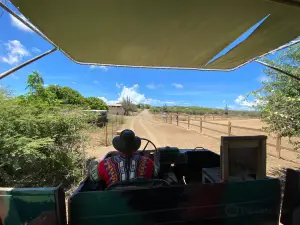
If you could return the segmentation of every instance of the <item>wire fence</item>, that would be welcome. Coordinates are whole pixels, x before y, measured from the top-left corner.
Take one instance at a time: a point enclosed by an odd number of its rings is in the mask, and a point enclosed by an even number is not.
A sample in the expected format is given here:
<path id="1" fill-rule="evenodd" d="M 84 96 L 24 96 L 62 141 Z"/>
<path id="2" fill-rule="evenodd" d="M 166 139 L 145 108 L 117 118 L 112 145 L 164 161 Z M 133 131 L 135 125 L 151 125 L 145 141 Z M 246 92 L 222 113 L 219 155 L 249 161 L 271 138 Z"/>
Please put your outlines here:
<path id="1" fill-rule="evenodd" d="M 109 116 L 108 122 L 103 122 L 98 125 L 99 126 L 101 127 L 101 131 L 100 132 L 102 133 L 101 138 L 102 136 L 101 144 L 107 146 L 111 145 L 112 144 L 112 140 L 117 134 L 117 133 L 124 123 L 124 116 L 120 115 L 113 115 Z"/>
<path id="2" fill-rule="evenodd" d="M 272 148 L 268 153 L 270 155 L 280 159 L 299 164 L 299 156 L 300 152 L 293 147 L 289 140 L 283 137 L 279 134 L 268 134 L 262 129 L 254 128 L 243 126 L 232 125 L 232 122 L 238 117 L 231 118 L 225 115 L 223 116 L 205 116 L 183 115 L 168 113 L 160 116 L 156 115 L 156 118 L 166 123 L 173 124 L 177 126 L 182 127 L 188 130 L 192 130 L 215 139 L 220 139 L 220 136 L 224 135 L 228 136 L 255 135 L 264 135 L 268 136 L 268 141 L 266 145 Z M 239 118 L 246 120 L 250 118 Z"/>

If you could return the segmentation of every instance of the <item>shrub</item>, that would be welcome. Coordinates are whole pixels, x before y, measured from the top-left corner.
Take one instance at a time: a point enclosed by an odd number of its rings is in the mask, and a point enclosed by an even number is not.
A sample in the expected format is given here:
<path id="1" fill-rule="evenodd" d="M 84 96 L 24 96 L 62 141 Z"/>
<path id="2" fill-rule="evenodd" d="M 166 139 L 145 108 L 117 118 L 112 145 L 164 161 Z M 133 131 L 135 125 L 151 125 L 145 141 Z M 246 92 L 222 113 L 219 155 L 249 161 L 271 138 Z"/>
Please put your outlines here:
<path id="1" fill-rule="evenodd" d="M 157 107 L 151 107 L 149 111 L 155 114 L 163 111 L 165 111 L 173 113 L 177 113 L 177 112 L 181 114 L 185 113 L 193 115 L 203 115 L 207 114 L 222 115 L 227 111 L 231 116 L 240 116 L 255 117 L 253 118 L 259 117 L 260 113 L 256 111 L 245 111 L 229 110 L 227 107 L 227 110 L 220 109 L 208 108 L 193 106 L 186 107 L 182 106 L 164 106 L 160 107 L 156 106 Z"/>
<path id="2" fill-rule="evenodd" d="M 65 187 L 69 187 L 72 183 L 77 182 L 82 178 L 83 154 L 81 147 L 82 141 L 81 130 L 87 126 L 86 122 L 88 118 L 78 111 L 75 110 L 67 115 L 60 109 L 40 101 L 21 101 L 17 98 L 7 97 L 2 90 L 0 97 L 0 175 L 0 186 L 26 187 L 49 186 L 54 186 L 63 181 Z"/>

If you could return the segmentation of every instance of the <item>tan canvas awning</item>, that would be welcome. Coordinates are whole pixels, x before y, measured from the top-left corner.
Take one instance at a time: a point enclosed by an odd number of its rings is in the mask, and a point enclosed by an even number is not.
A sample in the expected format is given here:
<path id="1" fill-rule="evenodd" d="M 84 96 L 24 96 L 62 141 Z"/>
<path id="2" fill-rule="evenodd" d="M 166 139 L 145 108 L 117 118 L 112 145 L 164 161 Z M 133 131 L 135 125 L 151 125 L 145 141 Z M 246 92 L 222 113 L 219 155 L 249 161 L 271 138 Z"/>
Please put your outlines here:
<path id="1" fill-rule="evenodd" d="M 283 1 L 251 0 L 156 0 L 149 1 L 135 0 L 122 1 L 118 0 L 105 1 L 101 0 L 53 0 L 49 1 L 33 0 L 10 0 L 14 5 L 18 7 L 21 13 L 27 18 L 57 46 L 66 54 L 76 62 L 112 65 L 142 66 L 151 67 L 170 67 L 228 69 L 236 67 L 252 59 L 278 47 L 294 39 L 300 35 L 300 8 L 297 1 L 284 1 L 292 4 L 282 4 Z M 247 30 L 269 14 L 271 14 L 265 21 L 247 40 L 224 56 L 205 67 L 206 63 Z"/>

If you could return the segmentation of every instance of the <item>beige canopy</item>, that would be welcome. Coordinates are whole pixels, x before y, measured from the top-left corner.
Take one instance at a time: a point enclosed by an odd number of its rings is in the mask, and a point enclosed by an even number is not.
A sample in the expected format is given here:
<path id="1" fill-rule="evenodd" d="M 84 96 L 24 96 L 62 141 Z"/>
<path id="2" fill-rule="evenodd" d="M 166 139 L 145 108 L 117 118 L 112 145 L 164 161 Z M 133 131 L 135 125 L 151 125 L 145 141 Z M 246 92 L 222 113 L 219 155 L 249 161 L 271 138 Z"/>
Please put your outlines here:
<path id="1" fill-rule="evenodd" d="M 296 38 L 300 33 L 300 1 L 244 0 L 130 0 L 10 0 L 14 5 L 19 8 L 20 12 L 70 58 L 79 63 L 91 63 L 107 65 L 119 65 L 153 67 L 169 67 L 223 69 L 229 69 L 237 67 Z M 211 59 L 251 27 L 269 14 L 269 16 L 253 34 L 241 44 L 222 57 L 205 66 Z"/>

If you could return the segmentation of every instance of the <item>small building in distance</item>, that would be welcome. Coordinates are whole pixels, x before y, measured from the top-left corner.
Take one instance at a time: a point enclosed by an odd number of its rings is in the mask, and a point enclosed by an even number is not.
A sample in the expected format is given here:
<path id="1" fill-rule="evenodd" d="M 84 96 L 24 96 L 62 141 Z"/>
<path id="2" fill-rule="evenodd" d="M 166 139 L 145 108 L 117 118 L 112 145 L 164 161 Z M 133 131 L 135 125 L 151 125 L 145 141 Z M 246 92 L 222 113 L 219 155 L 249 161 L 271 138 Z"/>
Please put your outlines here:
<path id="1" fill-rule="evenodd" d="M 115 104 L 108 104 L 109 109 L 108 113 L 112 115 L 124 115 L 124 110 L 121 104 L 119 103 Z"/>

